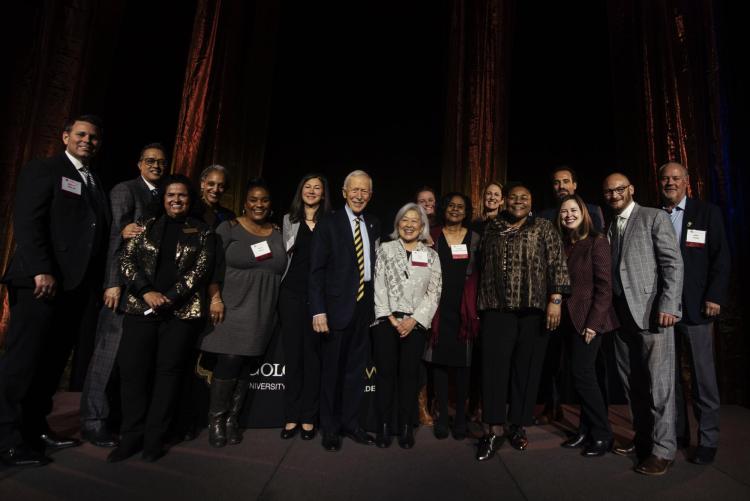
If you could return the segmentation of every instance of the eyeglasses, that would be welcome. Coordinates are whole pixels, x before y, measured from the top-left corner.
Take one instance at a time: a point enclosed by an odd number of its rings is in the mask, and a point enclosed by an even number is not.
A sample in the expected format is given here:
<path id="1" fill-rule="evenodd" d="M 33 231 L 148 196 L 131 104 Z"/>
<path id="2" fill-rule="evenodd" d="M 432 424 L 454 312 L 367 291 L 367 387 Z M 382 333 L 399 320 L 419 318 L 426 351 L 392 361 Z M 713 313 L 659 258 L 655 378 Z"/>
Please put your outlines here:
<path id="1" fill-rule="evenodd" d="M 623 195 L 625 191 L 630 185 L 629 184 L 627 185 L 611 189 L 605 189 L 604 188 L 603 193 L 605 197 L 609 196 L 613 196 L 616 192 L 617 195 Z"/>
<path id="2" fill-rule="evenodd" d="M 147 158 L 142 158 L 141 161 L 144 162 L 147 166 L 152 167 L 156 165 L 163 167 L 167 166 L 167 160 L 165 159 Z"/>

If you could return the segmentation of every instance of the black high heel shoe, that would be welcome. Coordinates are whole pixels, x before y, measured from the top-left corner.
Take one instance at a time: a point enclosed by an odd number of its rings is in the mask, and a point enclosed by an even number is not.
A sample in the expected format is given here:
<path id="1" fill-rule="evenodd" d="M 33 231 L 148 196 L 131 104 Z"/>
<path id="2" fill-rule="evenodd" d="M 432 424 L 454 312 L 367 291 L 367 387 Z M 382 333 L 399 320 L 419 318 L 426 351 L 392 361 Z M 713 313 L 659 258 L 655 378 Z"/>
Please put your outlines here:
<path id="1" fill-rule="evenodd" d="M 303 427 L 300 431 L 300 435 L 302 440 L 312 440 L 316 435 L 316 429 L 314 426 L 313 428 L 309 430 L 305 430 Z"/>
<path id="2" fill-rule="evenodd" d="M 414 447 L 415 443 L 413 432 L 413 428 L 410 424 L 402 425 L 402 429 L 398 439 L 399 446 L 404 449 L 410 449 Z"/>
<path id="3" fill-rule="evenodd" d="M 285 440 L 293 438 L 297 433 L 299 431 L 300 427 L 299 425 L 295 425 L 293 428 L 289 429 L 283 428 L 280 434 L 280 438 Z"/>
<path id="4" fill-rule="evenodd" d="M 485 461 L 491 459 L 502 444 L 502 436 L 491 433 L 483 437 L 479 442 L 476 457 L 477 461 Z"/>

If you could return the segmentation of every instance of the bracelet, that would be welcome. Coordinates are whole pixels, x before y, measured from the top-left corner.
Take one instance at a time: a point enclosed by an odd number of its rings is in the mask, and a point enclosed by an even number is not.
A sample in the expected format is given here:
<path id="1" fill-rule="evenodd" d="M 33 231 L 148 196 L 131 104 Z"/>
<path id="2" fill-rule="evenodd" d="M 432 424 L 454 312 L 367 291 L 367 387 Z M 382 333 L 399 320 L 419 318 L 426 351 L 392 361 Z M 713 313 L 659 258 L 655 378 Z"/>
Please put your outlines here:
<path id="1" fill-rule="evenodd" d="M 220 298 L 216 299 L 213 299 L 210 304 L 224 303 L 222 302 L 224 301 Z"/>

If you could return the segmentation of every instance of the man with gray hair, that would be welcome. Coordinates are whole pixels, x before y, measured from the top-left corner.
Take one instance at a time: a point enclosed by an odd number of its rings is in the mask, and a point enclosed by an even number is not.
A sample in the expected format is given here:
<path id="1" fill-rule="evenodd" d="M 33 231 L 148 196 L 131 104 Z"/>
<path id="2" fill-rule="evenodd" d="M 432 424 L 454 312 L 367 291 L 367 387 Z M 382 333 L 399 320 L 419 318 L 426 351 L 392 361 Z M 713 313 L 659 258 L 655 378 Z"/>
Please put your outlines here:
<path id="1" fill-rule="evenodd" d="M 698 445 L 690 459 L 693 463 L 704 465 L 712 463 L 718 446 L 720 401 L 714 360 L 713 337 L 714 323 L 726 301 L 731 262 L 730 254 L 720 209 L 716 206 L 687 196 L 689 177 L 687 169 L 679 163 L 669 162 L 659 168 L 659 183 L 663 209 L 668 213 L 675 231 L 685 266 L 684 286 L 682 291 L 683 315 L 675 327 L 676 367 L 676 427 L 678 446 L 688 447 L 690 440 L 690 431 L 687 414 L 687 404 L 681 383 L 681 356 L 684 350 L 689 350 L 693 410 L 698 424 Z"/>
<path id="2" fill-rule="evenodd" d="M 374 304 L 373 281 L 376 248 L 379 242 L 380 228 L 378 220 L 364 211 L 372 195 L 372 180 L 366 172 L 356 169 L 346 177 L 342 191 L 345 207 L 321 219 L 315 229 L 312 239 L 310 263 L 309 298 L 314 331 L 322 336 L 321 357 L 320 423 L 322 434 L 322 446 L 329 451 L 340 451 L 342 433 L 357 443 L 368 445 L 374 445 L 374 439 L 363 430 L 359 423 L 359 415 L 364 389 L 364 375 L 370 347 L 369 326 L 374 318 Z"/>

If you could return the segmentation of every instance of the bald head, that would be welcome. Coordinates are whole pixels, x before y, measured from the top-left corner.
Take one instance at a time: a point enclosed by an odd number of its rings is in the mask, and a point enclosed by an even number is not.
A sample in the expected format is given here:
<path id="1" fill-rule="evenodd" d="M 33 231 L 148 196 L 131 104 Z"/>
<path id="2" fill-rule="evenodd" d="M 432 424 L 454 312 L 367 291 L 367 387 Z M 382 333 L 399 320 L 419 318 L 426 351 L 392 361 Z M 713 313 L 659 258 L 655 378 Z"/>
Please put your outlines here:
<path id="1" fill-rule="evenodd" d="M 689 183 L 689 178 L 687 169 L 682 165 L 676 162 L 669 162 L 659 167 L 659 178 L 658 180 L 663 204 L 668 207 L 673 207 L 679 204 L 687 194 Z"/>
<path id="2" fill-rule="evenodd" d="M 615 213 L 619 213 L 629 206 L 633 199 L 634 189 L 627 176 L 621 173 L 613 173 L 605 178 L 603 185 L 603 194 L 606 202 Z"/>

